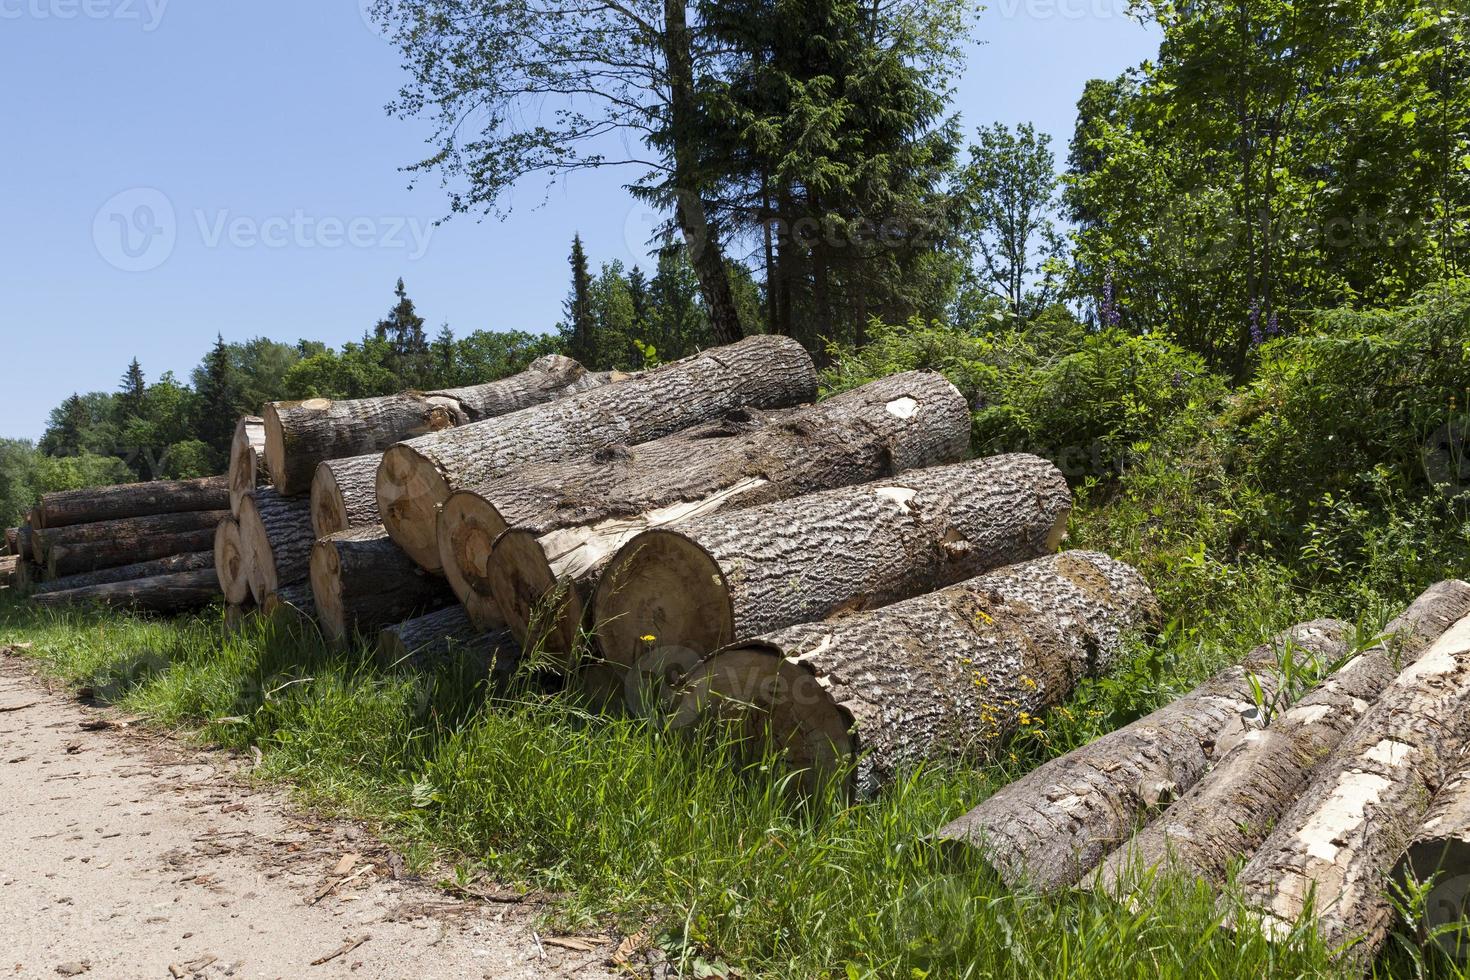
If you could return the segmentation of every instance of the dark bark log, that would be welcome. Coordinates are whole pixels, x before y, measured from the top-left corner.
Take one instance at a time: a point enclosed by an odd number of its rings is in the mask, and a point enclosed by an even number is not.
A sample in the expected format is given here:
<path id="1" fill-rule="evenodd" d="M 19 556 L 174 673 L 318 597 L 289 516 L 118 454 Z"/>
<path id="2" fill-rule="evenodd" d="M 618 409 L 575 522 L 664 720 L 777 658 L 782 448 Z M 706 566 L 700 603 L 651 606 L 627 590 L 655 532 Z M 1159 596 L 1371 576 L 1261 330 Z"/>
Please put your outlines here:
<path id="1" fill-rule="evenodd" d="M 49 578 L 57 578 L 139 563 L 175 555 L 212 550 L 217 523 L 229 515 L 227 510 L 167 514 L 70 526 L 46 532 L 46 567 Z"/>
<path id="2" fill-rule="evenodd" d="M 382 453 L 371 453 L 366 455 L 322 462 L 318 466 L 311 487 L 311 512 L 314 531 L 319 538 L 356 527 L 365 527 L 379 524 L 376 490 L 376 474 L 382 458 Z"/>
<path id="3" fill-rule="evenodd" d="M 304 628 L 317 629 L 316 612 L 311 588 L 305 581 L 297 583 L 269 592 L 260 604 L 260 613 L 271 621 Z"/>
<path id="4" fill-rule="evenodd" d="M 7 528 L 5 531 L 5 550 L 7 554 L 14 556 L 19 555 L 18 546 L 18 542 L 19 528 Z"/>
<path id="5" fill-rule="evenodd" d="M 269 483 L 264 464 L 265 434 L 263 419 L 247 415 L 238 420 L 230 451 L 227 479 L 229 488 L 231 513 L 238 516 L 241 501 L 258 487 Z"/>
<path id="6" fill-rule="evenodd" d="M 226 518 L 220 522 L 216 529 L 213 544 L 214 565 L 223 596 L 228 604 L 240 604 L 253 600 L 250 588 L 250 572 L 241 534 L 239 522 L 234 518 Z"/>
<path id="7" fill-rule="evenodd" d="M 244 565 L 252 596 L 263 606 L 268 594 L 306 581 L 309 569 L 310 556 L 315 537 L 312 531 L 309 499 L 284 497 L 272 488 L 263 488 L 243 501 L 239 518 Z"/>
<path id="8" fill-rule="evenodd" d="M 16 544 L 14 552 L 23 562 L 30 562 L 34 560 L 34 554 L 32 546 L 33 529 L 31 525 L 25 524 L 17 528 Z"/>
<path id="9" fill-rule="evenodd" d="M 1349 629 L 1338 621 L 1322 620 L 1300 625 L 1252 651 L 1242 664 L 1226 669 L 1179 699 L 1133 723 L 1043 765 L 1000 790 L 971 811 L 939 830 L 937 837 L 979 847 L 1001 878 L 1012 888 L 1025 883 L 1042 892 L 1072 886 L 1131 835 L 1143 820 L 1198 781 L 1214 761 L 1262 722 L 1253 693 L 1253 681 L 1268 698 L 1276 695 L 1276 664 L 1288 648 L 1327 663 L 1346 652 Z"/>
<path id="10" fill-rule="evenodd" d="M 587 455 L 606 446 L 646 442 L 719 417 L 739 407 L 778 408 L 812 400 L 817 380 L 810 356 L 790 338 L 760 336 L 660 367 L 634 379 L 493 420 L 400 443 L 387 451 L 376 478 L 379 514 L 395 541 L 420 565 L 435 572 L 441 568 L 437 543 L 437 509 L 454 490 L 484 484 L 519 467 Z"/>
<path id="11" fill-rule="evenodd" d="M 228 477 L 220 476 L 186 481 L 160 481 L 103 487 L 43 495 L 35 512 L 41 523 L 33 526 L 49 530 L 84 524 L 193 511 L 214 511 L 227 509 L 229 505 Z"/>
<path id="12" fill-rule="evenodd" d="M 168 556 L 163 558 L 50 580 L 36 587 L 37 594 L 66 590 L 213 568 L 215 555 L 210 550 Z"/>
<path id="13" fill-rule="evenodd" d="M 1119 652 L 1126 633 L 1151 623 L 1159 612 L 1151 592 L 1137 571 L 1096 552 L 1069 552 L 1004 568 L 929 594 L 822 623 L 803 624 L 722 649 L 696 665 L 681 691 L 673 723 L 683 728 L 706 716 L 734 722 L 758 745 L 770 738 L 809 790 L 850 762 L 849 788 L 859 797 L 870 797 L 905 768 L 944 755 L 987 755 L 1015 728 L 1067 697 L 1080 677 L 1107 670 Z"/>
<path id="14" fill-rule="evenodd" d="M 365 528 L 349 529 L 318 540 L 313 548 L 310 566 L 310 579 L 320 627 L 331 642 L 343 643 L 357 634 L 373 636 L 385 626 L 436 610 L 456 601 L 444 578 L 420 569 L 387 535 L 381 524 Z"/>
<path id="15" fill-rule="evenodd" d="M 28 561 L 22 560 L 17 565 L 14 571 L 11 586 L 18 594 L 25 595 L 29 594 L 42 579 L 41 570 L 38 566 Z"/>
<path id="16" fill-rule="evenodd" d="M 1028 454 L 1014 454 L 903 473 L 887 479 L 702 518 L 637 535 L 615 555 L 598 582 L 592 612 L 599 647 L 608 668 L 617 673 L 635 669 L 640 656 L 661 665 L 696 659 L 724 646 L 794 625 L 884 605 L 1055 551 L 1064 536 L 1072 498 L 1064 478 L 1052 463 Z"/>
<path id="17" fill-rule="evenodd" d="M 1255 852 L 1288 805 L 1299 796 L 1316 766 L 1328 756 L 1405 665 L 1412 663 L 1456 621 L 1470 613 L 1470 584 L 1450 580 L 1431 588 L 1385 628 L 1383 640 L 1356 656 L 1265 727 L 1252 730 L 1229 751 L 1210 772 L 1155 821 L 1107 858 L 1097 878 L 1091 876 L 1083 883 L 1121 898 L 1163 869 L 1200 878 L 1218 890 L 1225 885 L 1231 864 Z"/>
<path id="18" fill-rule="evenodd" d="M 469 660 L 487 675 L 510 676 L 520 661 L 520 651 L 507 631 L 481 631 L 474 627 L 461 606 L 451 605 L 430 614 L 383 628 L 378 634 L 378 652 L 381 659 L 391 665 L 403 665 L 422 670 L 436 669 L 452 662 Z"/>
<path id="19" fill-rule="evenodd" d="M 1396 677 L 1321 766 L 1300 798 L 1287 810 L 1236 878 L 1239 900 L 1269 939 L 1285 940 L 1309 904 L 1316 910 L 1315 929 L 1329 948 L 1350 947 L 1345 956 L 1361 964 L 1370 961 L 1386 937 L 1394 916 L 1386 891 L 1388 875 L 1422 822 L 1431 799 L 1451 774 L 1466 743 L 1467 713 L 1470 709 L 1470 619 L 1462 618 Z"/>
<path id="20" fill-rule="evenodd" d="M 265 407 L 266 463 L 275 487 L 285 495 L 307 494 L 317 465 L 324 460 L 347 458 L 383 450 L 394 443 L 547 402 L 586 373 L 581 364 L 560 355 L 549 355 L 534 362 L 526 371 L 503 380 L 471 388 L 429 393 L 410 392 L 389 396 L 335 402 L 321 398 L 286 407 L 277 402 Z"/>
<path id="21" fill-rule="evenodd" d="M 616 447 L 588 459 L 526 468 L 480 488 L 454 493 L 443 507 L 440 557 L 450 583 L 477 623 L 495 623 L 477 611 L 482 605 L 501 615 L 524 645 L 533 606 L 545 599 L 564 575 L 575 581 L 566 606 L 549 614 L 547 642 L 564 653 L 581 617 L 587 588 L 607 559 L 639 532 L 703 516 L 863 482 L 908 470 L 963 459 L 969 445 L 970 414 L 963 396 L 939 374 L 909 371 L 842 394 L 809 408 L 767 413 L 750 411 L 635 447 Z M 509 547 L 499 560 L 490 555 L 502 532 Z"/>
<path id="22" fill-rule="evenodd" d="M 35 595 L 33 602 L 45 607 L 93 603 L 147 610 L 162 613 L 177 613 L 201 608 L 220 598 L 218 582 L 211 568 Z"/>

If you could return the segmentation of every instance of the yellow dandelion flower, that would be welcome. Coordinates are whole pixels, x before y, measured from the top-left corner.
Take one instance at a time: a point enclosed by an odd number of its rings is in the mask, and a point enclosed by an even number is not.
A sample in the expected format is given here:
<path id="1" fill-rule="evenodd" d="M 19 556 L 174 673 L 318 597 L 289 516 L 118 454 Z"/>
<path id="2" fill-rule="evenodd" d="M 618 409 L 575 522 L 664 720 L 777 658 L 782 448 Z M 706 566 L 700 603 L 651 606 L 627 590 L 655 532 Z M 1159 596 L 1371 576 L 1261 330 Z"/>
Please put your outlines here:
<path id="1" fill-rule="evenodd" d="M 642 642 L 649 643 L 656 641 L 656 636 L 652 634 L 646 634 L 639 638 Z"/>

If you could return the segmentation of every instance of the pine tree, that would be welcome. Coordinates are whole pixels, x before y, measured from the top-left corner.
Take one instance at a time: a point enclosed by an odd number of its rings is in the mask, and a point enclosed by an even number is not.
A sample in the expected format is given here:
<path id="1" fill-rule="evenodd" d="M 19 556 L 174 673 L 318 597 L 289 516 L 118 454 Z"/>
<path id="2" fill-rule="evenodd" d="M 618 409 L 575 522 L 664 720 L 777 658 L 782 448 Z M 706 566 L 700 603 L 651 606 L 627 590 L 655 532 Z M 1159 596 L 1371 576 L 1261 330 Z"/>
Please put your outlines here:
<path id="1" fill-rule="evenodd" d="M 435 388 L 443 388 L 459 386 L 462 382 L 459 376 L 458 347 L 452 330 L 447 322 L 442 325 L 431 346 L 433 369 L 433 381 L 431 386 Z"/>
<path id="2" fill-rule="evenodd" d="M 569 259 L 572 272 L 572 290 L 564 305 L 565 320 L 562 327 L 568 356 L 591 368 L 599 366 L 597 342 L 591 299 L 591 278 L 586 254 L 579 234 L 575 234 Z"/>
<path id="3" fill-rule="evenodd" d="M 222 458 L 228 454 L 236 420 L 241 412 L 239 383 L 229 348 L 221 335 L 217 335 L 217 341 L 194 376 L 194 384 L 197 395 L 194 429 L 196 437 Z"/>
<path id="4" fill-rule="evenodd" d="M 139 360 L 135 357 L 131 362 L 121 381 L 119 395 L 117 399 L 117 416 L 119 424 L 125 424 L 128 419 L 142 414 L 146 392 L 146 382 Z"/>
<path id="5" fill-rule="evenodd" d="M 399 277 L 395 290 L 397 301 L 387 317 L 376 325 L 375 332 L 376 338 L 387 342 L 390 350 L 388 369 L 394 373 L 402 388 L 420 388 L 427 385 L 430 366 L 429 345 L 424 328 L 425 319 L 417 314 L 413 302 L 407 295 L 404 281 Z"/>
<path id="6" fill-rule="evenodd" d="M 636 263 L 628 275 L 628 289 L 632 303 L 635 328 L 640 339 L 646 339 L 645 335 L 649 328 L 650 317 L 649 284 L 646 275 Z"/>
<path id="7" fill-rule="evenodd" d="M 52 426 L 43 440 L 43 451 L 52 456 L 74 456 L 82 453 L 84 436 L 92 423 L 85 404 L 78 393 L 73 393 L 52 416 Z"/>

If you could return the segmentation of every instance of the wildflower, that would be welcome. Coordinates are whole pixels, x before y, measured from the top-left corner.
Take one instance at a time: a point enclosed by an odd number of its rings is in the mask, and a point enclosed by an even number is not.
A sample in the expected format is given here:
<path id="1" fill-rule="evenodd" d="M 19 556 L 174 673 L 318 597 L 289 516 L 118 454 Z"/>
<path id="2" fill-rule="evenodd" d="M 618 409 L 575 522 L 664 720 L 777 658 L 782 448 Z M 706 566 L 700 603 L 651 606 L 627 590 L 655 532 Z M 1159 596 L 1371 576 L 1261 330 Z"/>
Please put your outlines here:
<path id="1" fill-rule="evenodd" d="M 1036 681 L 1027 675 L 1021 675 L 1021 681 L 1023 685 L 1030 689 L 1035 689 L 1039 686 Z"/>
<path id="2" fill-rule="evenodd" d="M 646 634 L 639 638 L 642 642 L 651 643 L 656 641 L 656 636 L 652 634 Z"/>
<path id="3" fill-rule="evenodd" d="M 1020 712 L 1019 718 L 1020 724 L 1024 726 L 1029 726 L 1031 723 L 1031 717 L 1028 712 Z"/>
<path id="4" fill-rule="evenodd" d="M 1267 335 L 1274 337 L 1280 335 L 1280 329 L 1277 312 L 1273 311 L 1269 315 L 1266 328 Z"/>
<path id="5" fill-rule="evenodd" d="M 1249 322 L 1250 337 L 1252 346 L 1259 346 L 1263 341 L 1261 322 L 1261 306 L 1258 298 L 1253 298 L 1250 305 Z"/>

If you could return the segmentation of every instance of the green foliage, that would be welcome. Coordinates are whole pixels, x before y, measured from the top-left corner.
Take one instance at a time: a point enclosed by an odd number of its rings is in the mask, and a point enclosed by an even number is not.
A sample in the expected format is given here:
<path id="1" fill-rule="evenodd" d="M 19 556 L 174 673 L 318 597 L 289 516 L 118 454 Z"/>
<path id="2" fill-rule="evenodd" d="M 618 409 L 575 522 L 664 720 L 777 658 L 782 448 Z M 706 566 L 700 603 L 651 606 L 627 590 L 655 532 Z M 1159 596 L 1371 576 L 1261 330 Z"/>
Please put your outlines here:
<path id="1" fill-rule="evenodd" d="M 388 342 L 366 336 L 362 342 L 345 344 L 340 353 L 330 349 L 304 357 L 289 369 L 282 380 L 281 394 L 276 397 L 287 400 L 302 400 L 314 398 L 349 399 L 386 395 L 401 390 L 399 380 L 384 363 L 392 356 Z"/>

